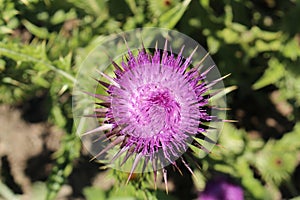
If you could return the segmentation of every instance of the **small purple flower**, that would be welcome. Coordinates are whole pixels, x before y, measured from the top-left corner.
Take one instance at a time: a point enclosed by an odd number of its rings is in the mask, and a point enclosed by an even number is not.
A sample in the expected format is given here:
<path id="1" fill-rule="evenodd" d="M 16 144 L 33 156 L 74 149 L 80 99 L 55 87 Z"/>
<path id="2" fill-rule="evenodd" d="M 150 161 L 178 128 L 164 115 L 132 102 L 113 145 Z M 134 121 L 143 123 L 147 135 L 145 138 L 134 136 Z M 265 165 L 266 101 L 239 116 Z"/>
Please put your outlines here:
<path id="1" fill-rule="evenodd" d="M 182 162 L 192 174 L 193 172 L 181 155 L 185 152 L 189 154 L 193 152 L 189 145 L 207 151 L 205 147 L 194 139 L 196 137 L 202 139 L 207 136 L 203 135 L 209 127 L 206 123 L 215 120 L 220 120 L 215 116 L 210 115 L 212 107 L 209 104 L 210 96 L 209 91 L 213 85 L 220 81 L 225 77 L 220 78 L 209 83 L 205 81 L 206 76 L 214 65 L 201 73 L 202 62 L 206 58 L 208 53 L 197 66 L 191 66 L 191 59 L 197 48 L 191 54 L 187 59 L 182 56 L 184 48 L 182 48 L 178 55 L 168 52 L 166 43 L 163 51 L 156 48 L 152 54 L 144 48 L 139 50 L 136 55 L 130 49 L 124 59 L 119 65 L 113 61 L 115 77 L 112 77 L 102 72 L 99 72 L 107 81 L 98 80 L 99 84 L 106 88 L 107 95 L 94 94 L 88 93 L 101 101 L 93 116 L 99 119 L 101 125 L 95 129 L 84 134 L 100 132 L 104 131 L 103 138 L 107 137 L 111 141 L 104 149 L 95 156 L 96 158 L 113 148 L 119 145 L 119 150 L 113 157 L 111 162 L 122 157 L 121 165 L 125 163 L 130 156 L 134 158 L 128 181 L 138 165 L 142 163 L 142 172 L 144 172 L 146 167 L 150 164 L 156 181 L 156 174 L 158 169 L 162 169 L 165 184 L 167 185 L 167 173 L 164 167 L 168 164 L 171 164 L 178 169 L 176 162 Z"/>
<path id="2" fill-rule="evenodd" d="M 204 191 L 200 194 L 198 200 L 243 200 L 244 196 L 243 189 L 239 186 L 228 181 L 225 178 L 219 177 L 209 181 L 206 186 Z"/>

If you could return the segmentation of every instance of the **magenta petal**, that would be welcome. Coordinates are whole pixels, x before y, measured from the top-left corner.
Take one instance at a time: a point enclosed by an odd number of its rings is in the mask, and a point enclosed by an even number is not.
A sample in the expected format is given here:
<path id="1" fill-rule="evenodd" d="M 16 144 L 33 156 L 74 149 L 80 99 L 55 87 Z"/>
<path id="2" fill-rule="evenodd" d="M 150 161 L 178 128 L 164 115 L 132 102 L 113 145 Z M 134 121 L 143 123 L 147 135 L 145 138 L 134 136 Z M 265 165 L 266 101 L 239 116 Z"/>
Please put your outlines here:
<path id="1" fill-rule="evenodd" d="M 128 50 L 121 63 L 112 62 L 116 78 L 99 71 L 101 76 L 105 78 L 107 82 L 97 81 L 106 89 L 107 95 L 86 93 L 102 101 L 95 110 L 95 114 L 91 115 L 99 119 L 100 127 L 85 134 L 106 131 L 105 136 L 111 136 L 106 140 L 110 142 L 96 157 L 106 153 L 112 148 L 120 146 L 113 156 L 111 163 L 121 158 L 119 162 L 122 167 L 131 157 L 133 162 L 127 182 L 129 181 L 135 170 L 141 168 L 143 173 L 150 163 L 156 182 L 157 171 L 162 168 L 163 178 L 167 187 L 167 173 L 164 167 L 170 163 L 180 171 L 175 161 L 180 158 L 184 166 L 193 174 L 192 169 L 182 156 L 192 145 L 207 152 L 209 151 L 199 143 L 192 140 L 197 137 L 201 138 L 207 130 L 211 126 L 204 124 L 218 119 L 211 115 L 211 106 L 209 106 L 209 100 L 212 95 L 207 94 L 213 85 L 221 81 L 224 77 L 208 83 L 205 78 L 214 66 L 209 67 L 206 71 L 200 74 L 199 69 L 202 65 L 203 60 L 207 57 L 207 53 L 197 67 L 191 66 L 192 58 L 198 47 L 187 57 L 183 57 L 184 51 L 184 47 L 182 47 L 178 55 L 172 53 L 172 50 L 168 51 L 168 42 L 166 41 L 163 50 L 155 49 L 153 54 L 149 52 L 144 48 L 135 52 Z M 212 138 L 210 143 L 214 144 Z M 113 132 L 118 129 L 117 133 Z"/>

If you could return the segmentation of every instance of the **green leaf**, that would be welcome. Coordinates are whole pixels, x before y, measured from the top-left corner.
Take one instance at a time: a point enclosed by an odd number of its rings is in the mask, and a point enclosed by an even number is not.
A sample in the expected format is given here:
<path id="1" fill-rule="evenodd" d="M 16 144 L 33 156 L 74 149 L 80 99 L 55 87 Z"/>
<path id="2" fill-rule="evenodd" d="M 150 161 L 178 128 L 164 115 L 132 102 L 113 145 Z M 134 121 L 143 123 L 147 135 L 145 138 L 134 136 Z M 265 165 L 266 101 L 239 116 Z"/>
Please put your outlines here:
<path id="1" fill-rule="evenodd" d="M 18 14 L 20 12 L 14 8 L 14 4 L 11 2 L 6 1 L 9 3 L 4 2 L 6 3 L 3 3 L 7 5 L 4 5 L 3 13 L 2 14 L 1 18 L 2 18 L 6 21 L 8 21 Z M 1 3 L 2 5 L 4 4 L 2 3 Z"/>
<path id="2" fill-rule="evenodd" d="M 53 166 L 52 171 L 46 183 L 47 187 L 47 192 L 46 199 L 49 200 L 53 200 L 56 198 L 57 194 L 65 181 L 72 171 L 73 169 L 73 161 L 80 156 L 81 143 L 79 138 L 76 135 L 74 130 L 74 134 L 67 135 L 66 134 L 61 143 L 60 150 L 56 151 L 54 155 L 56 159 L 56 163 L 54 167 Z"/>
<path id="3" fill-rule="evenodd" d="M 91 14 L 101 20 L 105 20 L 109 18 L 109 16 L 107 2 L 106 0 L 66 0 L 69 2 L 73 4 L 74 6 L 75 7 L 83 9 L 86 13 Z"/>
<path id="4" fill-rule="evenodd" d="M 168 4 L 167 1 L 158 0 L 150 0 L 148 1 L 149 5 L 149 9 L 155 17 L 159 17 L 160 16 L 164 13 L 168 11 L 168 10 L 173 8 L 179 3 L 178 0 L 176 0 L 168 1 Z"/>
<path id="5" fill-rule="evenodd" d="M 2 196 L 3 197 L 6 199 L 13 200 L 19 200 L 20 198 L 12 192 L 10 188 L 8 188 L 5 184 L 4 185 L 0 179 L 0 200 Z"/>
<path id="6" fill-rule="evenodd" d="M 240 34 L 232 29 L 230 28 L 226 28 L 221 31 L 217 33 L 221 36 L 225 39 L 224 40 L 227 44 L 231 44 L 238 43 L 240 42 L 239 37 L 240 39 Z"/>
<path id="7" fill-rule="evenodd" d="M 273 51 L 278 51 L 281 47 L 282 44 L 281 41 L 277 40 L 271 41 L 266 42 L 266 41 L 260 39 L 255 42 L 255 48 L 256 48 L 258 52 Z"/>
<path id="8" fill-rule="evenodd" d="M 300 122 L 298 122 L 294 127 L 294 129 L 290 132 L 285 134 L 281 139 L 276 142 L 276 148 L 279 149 L 285 149 L 285 151 L 295 152 L 296 151 L 300 149 L 300 145 L 299 141 L 300 135 Z"/>
<path id="9" fill-rule="evenodd" d="M 298 197 L 295 197 L 289 200 L 300 200 L 300 196 L 296 196 Z"/>
<path id="10" fill-rule="evenodd" d="M 4 26 L 0 26 L 0 33 L 3 34 L 9 34 L 13 33 L 13 30 L 11 28 Z"/>
<path id="11" fill-rule="evenodd" d="M 64 11 L 65 10 L 59 10 L 55 12 L 53 16 L 52 16 L 50 21 L 51 21 L 52 24 L 58 24 L 63 22 L 64 20 L 65 22 L 66 14 Z"/>
<path id="12" fill-rule="evenodd" d="M 73 83 L 77 80 L 73 77 L 73 76 L 66 72 L 60 69 L 55 66 L 50 62 L 44 58 L 45 56 L 42 50 L 38 49 L 40 48 L 43 49 L 43 46 L 38 47 L 36 46 L 24 46 L 13 44 L 1 43 L 0 41 L 0 56 L 5 56 L 10 58 L 18 62 L 22 61 L 25 62 L 41 63 L 42 64 L 51 70 L 52 70 L 68 79 Z M 67 62 L 69 58 L 67 56 Z"/>
<path id="13" fill-rule="evenodd" d="M 201 5 L 203 7 L 207 9 L 209 9 L 209 0 L 199 0 L 199 2 Z"/>
<path id="14" fill-rule="evenodd" d="M 44 87 L 44 88 L 48 88 L 50 85 L 50 84 L 47 80 L 42 77 L 38 75 L 34 76 L 32 76 L 32 83 L 36 84 L 36 85 Z"/>
<path id="15" fill-rule="evenodd" d="M 120 186 L 117 188 L 118 187 L 114 187 L 109 196 L 110 197 L 109 200 L 120 200 L 118 199 L 127 200 L 137 200 L 148 199 L 150 198 L 146 198 L 146 194 L 147 190 L 137 190 L 137 188 L 131 184 L 126 185 Z"/>
<path id="16" fill-rule="evenodd" d="M 219 40 L 217 40 L 214 36 L 211 36 L 207 37 L 207 43 L 209 50 L 210 54 L 214 54 L 217 53 L 218 49 L 219 51 L 220 45 L 221 45 Z"/>
<path id="17" fill-rule="evenodd" d="M 293 38 L 284 45 L 282 47 L 281 51 L 284 56 L 291 59 L 292 61 L 296 61 L 300 56 L 300 51 L 299 44 L 297 40 L 298 39 Z"/>
<path id="18" fill-rule="evenodd" d="M 85 188 L 84 188 L 83 192 L 86 199 L 87 200 L 95 200 L 106 199 L 106 197 L 105 192 L 98 188 L 92 187 L 87 187 Z"/>
<path id="19" fill-rule="evenodd" d="M 278 31 L 279 32 L 275 32 L 265 31 L 256 26 L 255 26 L 251 28 L 251 32 L 255 35 L 256 38 L 259 38 L 266 41 L 271 41 L 279 39 L 282 37 L 282 32 Z"/>
<path id="20" fill-rule="evenodd" d="M 39 27 L 35 25 L 27 20 L 23 19 L 25 20 L 22 20 L 23 25 L 27 28 L 26 29 L 34 35 L 40 38 L 44 39 L 48 38 L 49 34 L 47 29 L 42 27 Z"/>
<path id="21" fill-rule="evenodd" d="M 168 28 L 171 29 L 175 27 L 175 26 L 181 18 L 188 7 L 189 3 L 190 5 L 191 0 L 184 0 L 183 2 L 178 4 L 173 8 L 163 14 L 159 19 L 159 26 L 164 28 Z"/>
<path id="22" fill-rule="evenodd" d="M 235 164 L 236 172 L 240 175 L 237 175 L 243 179 L 241 180 L 243 185 L 251 194 L 256 199 L 270 199 L 269 195 L 266 190 L 263 186 L 258 179 L 255 178 L 253 172 L 250 168 L 249 164 L 245 158 L 239 157 Z"/>
<path id="23" fill-rule="evenodd" d="M 293 151 L 285 150 L 280 144 L 280 139 L 279 141 L 269 140 L 269 141 L 261 151 L 257 153 L 255 161 L 253 161 L 255 165 L 261 174 L 265 181 L 273 183 L 277 185 L 278 186 L 283 180 L 287 180 L 289 179 L 291 174 L 294 170 L 297 165 L 297 160 L 294 158 L 297 157 L 297 151 Z"/>
<path id="24" fill-rule="evenodd" d="M 0 59 L 0 73 L 5 70 L 6 61 L 2 59 Z"/>
<path id="25" fill-rule="evenodd" d="M 137 12 L 138 8 L 135 0 L 125 0 L 130 9 L 132 13 L 136 14 L 134 15 L 139 14 Z"/>
<path id="26" fill-rule="evenodd" d="M 220 144 L 226 148 L 226 151 L 222 152 L 221 153 L 229 155 L 239 154 L 240 153 L 244 150 L 245 146 L 244 136 L 246 135 L 246 132 L 243 130 L 235 128 L 234 126 L 228 123 L 225 123 L 223 129 L 222 133 L 219 138 Z"/>
<path id="27" fill-rule="evenodd" d="M 195 187 L 198 191 L 202 191 L 203 190 L 205 186 L 205 182 L 206 180 L 204 175 L 200 170 L 196 169 L 195 171 L 194 169 L 194 176 L 192 176 L 192 177 Z"/>
<path id="28" fill-rule="evenodd" d="M 256 81 L 252 87 L 255 90 L 262 88 L 268 85 L 273 84 L 275 83 L 285 75 L 285 68 L 283 64 L 279 62 L 276 58 L 271 58 L 268 63 L 269 65 L 269 66 L 261 78 L 257 81 Z"/>
<path id="29" fill-rule="evenodd" d="M 52 114 L 54 118 L 55 124 L 56 124 L 60 127 L 64 127 L 66 123 L 66 119 L 65 116 L 63 116 L 61 109 L 59 106 L 53 106 L 52 109 Z"/>
<path id="30" fill-rule="evenodd" d="M 47 192 L 46 184 L 42 182 L 35 182 L 34 184 L 33 182 L 32 191 L 32 200 L 38 200 L 45 199 L 46 197 L 46 190 Z"/>
<path id="31" fill-rule="evenodd" d="M 68 20 L 76 18 L 76 14 L 75 10 L 71 9 L 70 11 L 66 13 L 64 10 L 60 9 L 61 10 L 56 11 L 53 16 L 52 16 L 50 21 L 51 21 L 52 24 L 57 24 L 62 23 Z"/>

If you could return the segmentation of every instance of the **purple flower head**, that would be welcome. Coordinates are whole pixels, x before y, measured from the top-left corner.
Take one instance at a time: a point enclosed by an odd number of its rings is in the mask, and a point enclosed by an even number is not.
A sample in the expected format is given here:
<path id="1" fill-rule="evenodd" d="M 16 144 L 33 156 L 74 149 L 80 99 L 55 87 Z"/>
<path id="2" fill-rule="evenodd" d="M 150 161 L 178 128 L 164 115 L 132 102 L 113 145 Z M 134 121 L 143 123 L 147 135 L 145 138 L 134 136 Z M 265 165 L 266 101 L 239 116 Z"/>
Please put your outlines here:
<path id="1" fill-rule="evenodd" d="M 114 60 L 110 60 L 114 69 L 113 73 L 98 71 L 100 75 L 96 79 L 105 92 L 84 92 L 97 99 L 97 105 L 92 115 L 87 115 L 97 119 L 98 126 L 94 129 L 85 132 L 82 137 L 96 134 L 96 141 L 103 141 L 108 142 L 100 148 L 93 158 L 99 158 L 104 155 L 111 157 L 108 164 L 119 169 L 130 162 L 128 181 L 134 172 L 154 171 L 155 182 L 157 171 L 161 169 L 164 180 L 167 186 L 167 174 L 165 167 L 170 164 L 179 170 L 177 163 L 182 162 L 189 172 L 194 173 L 185 160 L 184 155 L 192 156 L 199 149 L 207 153 L 211 149 L 205 147 L 205 142 L 214 146 L 217 134 L 209 133 L 211 122 L 223 122 L 212 112 L 218 108 L 211 105 L 211 99 L 215 94 L 219 94 L 220 90 L 212 92 L 212 88 L 221 81 L 224 77 L 207 81 L 207 77 L 216 66 L 204 66 L 205 60 L 209 57 L 207 53 L 202 55 L 199 61 L 193 66 L 192 57 L 199 54 L 198 46 L 193 47 L 188 56 L 184 56 L 186 48 L 182 45 L 177 53 L 173 52 L 170 43 L 166 38 L 162 49 L 158 48 L 159 40 L 154 48 L 145 49 L 144 44 L 141 48 L 135 49 L 129 48 L 126 41 L 127 48 L 126 53 Z"/>
<path id="2" fill-rule="evenodd" d="M 206 186 L 205 189 L 200 195 L 198 199 L 201 200 L 243 200 L 244 196 L 243 189 L 239 186 L 230 182 L 224 178 L 220 177 L 219 177 L 209 181 Z"/>
<path id="3" fill-rule="evenodd" d="M 161 53 L 156 49 L 153 56 L 142 49 L 135 58 L 129 50 L 127 63 L 123 62 L 122 65 L 123 70 L 118 72 L 119 77 L 114 80 L 115 83 L 108 87 L 108 92 L 111 97 L 110 101 L 111 105 L 108 109 L 106 117 L 108 117 L 114 128 L 120 128 L 119 135 L 128 137 L 123 148 L 135 147 L 133 151 L 144 156 L 149 156 L 150 161 L 159 149 L 163 150 L 164 156 L 168 161 L 173 162 L 172 157 L 178 158 L 187 148 L 187 141 L 191 135 L 196 135 L 200 120 L 210 121 L 211 119 L 206 110 L 199 110 L 200 104 L 207 104 L 208 99 L 201 96 L 207 89 L 197 83 L 200 79 L 198 72 L 190 73 L 186 73 L 186 68 L 190 62 L 188 58 L 184 63 L 180 54 L 176 57 L 172 54 L 168 54 L 166 49 Z"/>

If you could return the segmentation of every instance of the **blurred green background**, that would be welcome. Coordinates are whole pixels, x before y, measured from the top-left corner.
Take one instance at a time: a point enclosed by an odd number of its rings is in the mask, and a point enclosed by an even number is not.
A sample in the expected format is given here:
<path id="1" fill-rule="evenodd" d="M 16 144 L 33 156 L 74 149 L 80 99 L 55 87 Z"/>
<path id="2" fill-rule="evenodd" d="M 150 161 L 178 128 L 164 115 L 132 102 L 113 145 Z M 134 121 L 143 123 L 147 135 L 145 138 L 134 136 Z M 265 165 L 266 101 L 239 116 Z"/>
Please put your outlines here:
<path id="1" fill-rule="evenodd" d="M 199 192 L 203 191 L 208 180 L 221 175 L 228 176 L 244 189 L 245 199 L 300 199 L 300 56 L 300 0 L 281 0 L 155 0 L 64 0 L 0 0 L 0 158 L 0 199 L 85 199 L 89 200 L 108 199 L 197 199 Z M 219 139 L 220 144 L 214 148 L 212 153 L 199 161 L 201 171 L 191 164 L 195 177 L 183 169 L 183 176 L 169 170 L 170 194 L 165 193 L 163 184 L 159 183 L 157 191 L 154 189 L 152 176 L 136 177 L 127 185 L 123 184 L 128 175 L 120 172 L 102 169 L 102 165 L 95 162 L 89 162 L 90 157 L 75 134 L 72 117 L 72 90 L 75 77 L 80 64 L 90 51 L 109 34 L 148 26 L 174 29 L 186 34 L 197 41 L 210 52 L 222 75 L 232 73 L 224 82 L 229 91 L 236 85 L 236 89 L 227 95 L 228 105 L 228 119 L 235 119 L 236 123 L 226 123 Z"/>

